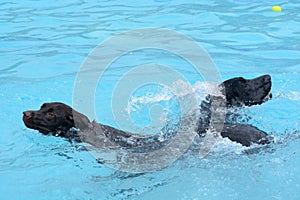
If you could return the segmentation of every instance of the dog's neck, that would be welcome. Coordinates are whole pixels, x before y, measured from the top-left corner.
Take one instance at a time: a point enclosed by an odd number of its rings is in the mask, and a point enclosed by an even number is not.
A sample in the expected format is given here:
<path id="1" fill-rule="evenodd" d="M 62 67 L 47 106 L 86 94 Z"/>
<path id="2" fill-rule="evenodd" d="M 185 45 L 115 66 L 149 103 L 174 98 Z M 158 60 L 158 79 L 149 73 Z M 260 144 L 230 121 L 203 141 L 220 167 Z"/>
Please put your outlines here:
<path id="1" fill-rule="evenodd" d="M 77 129 L 83 130 L 90 129 L 92 126 L 92 124 L 88 118 L 88 117 L 74 110 L 72 111 L 73 115 L 74 127 Z"/>

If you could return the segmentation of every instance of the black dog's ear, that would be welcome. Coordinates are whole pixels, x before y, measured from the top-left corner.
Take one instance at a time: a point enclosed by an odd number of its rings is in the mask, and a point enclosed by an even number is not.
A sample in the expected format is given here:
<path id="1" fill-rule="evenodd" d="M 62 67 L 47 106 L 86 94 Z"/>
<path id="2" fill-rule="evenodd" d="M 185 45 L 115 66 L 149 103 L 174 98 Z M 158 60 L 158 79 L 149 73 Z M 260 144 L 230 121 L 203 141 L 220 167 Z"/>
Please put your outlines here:
<path id="1" fill-rule="evenodd" d="M 69 114 L 65 116 L 65 120 L 66 119 L 64 124 L 63 127 L 65 127 L 66 130 L 64 131 L 66 131 L 73 127 L 75 128 L 75 124 L 73 118 L 73 116 Z M 60 129 L 62 129 L 61 127 Z"/>
<path id="2" fill-rule="evenodd" d="M 73 115 L 67 115 L 66 118 L 67 122 L 70 126 L 75 128 L 75 123 L 74 122 Z"/>
<path id="3" fill-rule="evenodd" d="M 228 107 L 233 106 L 240 106 L 244 105 L 244 100 L 245 94 L 244 96 L 245 90 L 245 85 L 246 81 L 245 79 L 241 77 L 236 77 L 238 78 L 233 78 L 225 81 L 220 85 L 219 86 L 226 97 L 226 102 Z"/>
<path id="4" fill-rule="evenodd" d="M 66 118 L 69 122 L 74 123 L 74 120 L 72 115 L 67 115 Z"/>

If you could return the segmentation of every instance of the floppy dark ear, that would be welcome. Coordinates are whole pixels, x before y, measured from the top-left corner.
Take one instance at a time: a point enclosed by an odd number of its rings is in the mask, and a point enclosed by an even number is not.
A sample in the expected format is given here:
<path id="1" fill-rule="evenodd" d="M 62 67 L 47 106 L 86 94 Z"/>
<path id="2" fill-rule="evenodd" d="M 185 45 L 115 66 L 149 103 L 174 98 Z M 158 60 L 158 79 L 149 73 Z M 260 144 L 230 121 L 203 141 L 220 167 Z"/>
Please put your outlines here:
<path id="1" fill-rule="evenodd" d="M 74 124 L 74 122 L 73 115 L 67 115 L 66 118 L 68 121 Z"/>
<path id="2" fill-rule="evenodd" d="M 75 127 L 74 120 L 73 119 L 73 115 L 71 114 L 67 114 L 65 117 L 66 120 L 65 121 L 62 126 L 67 128 L 64 129 L 68 130 L 73 127 Z"/>

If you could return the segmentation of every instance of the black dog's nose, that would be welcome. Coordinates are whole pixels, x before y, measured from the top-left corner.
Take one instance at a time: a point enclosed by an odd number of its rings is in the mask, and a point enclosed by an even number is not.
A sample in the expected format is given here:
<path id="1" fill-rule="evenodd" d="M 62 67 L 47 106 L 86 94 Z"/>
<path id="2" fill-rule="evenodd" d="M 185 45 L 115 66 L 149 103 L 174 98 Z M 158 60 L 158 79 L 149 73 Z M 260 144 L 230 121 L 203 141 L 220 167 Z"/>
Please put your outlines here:
<path id="1" fill-rule="evenodd" d="M 263 77 L 265 82 L 267 83 L 271 83 L 271 76 L 267 74 L 262 76 Z"/>
<path id="2" fill-rule="evenodd" d="M 25 117 L 32 117 L 32 112 L 30 111 L 24 111 L 23 114 Z"/>

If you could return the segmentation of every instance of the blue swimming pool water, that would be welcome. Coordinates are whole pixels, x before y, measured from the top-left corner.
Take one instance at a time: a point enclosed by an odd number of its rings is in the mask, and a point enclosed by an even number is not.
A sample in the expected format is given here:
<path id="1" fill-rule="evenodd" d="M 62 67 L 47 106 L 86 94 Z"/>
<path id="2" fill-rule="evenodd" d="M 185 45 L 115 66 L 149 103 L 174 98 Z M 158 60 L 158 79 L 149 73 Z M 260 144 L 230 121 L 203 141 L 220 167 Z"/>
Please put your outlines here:
<path id="1" fill-rule="evenodd" d="M 0 199 L 234 199 L 300 199 L 300 149 L 299 128 L 300 94 L 300 48 L 299 44 L 300 26 L 299 2 L 295 0 L 263 1 L 227 0 L 183 1 L 161 0 L 142 2 L 130 1 L 0 1 L 0 49 L 1 55 L 0 80 Z M 61 138 L 44 136 L 26 128 L 21 119 L 23 110 L 36 109 L 44 102 L 59 101 L 72 105 L 72 93 L 77 72 L 88 53 L 98 44 L 109 37 L 127 30 L 146 27 L 155 27 L 172 29 L 187 35 L 204 47 L 211 56 L 219 70 L 223 80 L 238 76 L 250 78 L 267 73 L 271 74 L 273 81 L 273 99 L 263 105 L 245 109 L 245 113 L 250 116 L 249 122 L 270 133 L 275 135 L 276 143 L 253 154 L 243 153 L 244 148 L 224 140 L 219 143 L 206 158 L 200 159 L 196 156 L 186 156 L 169 167 L 159 171 L 140 175 L 134 175 L 116 171 L 96 162 L 95 158 L 76 144 L 72 144 Z M 106 81 L 97 92 L 97 120 L 105 124 L 115 125 L 110 106 L 110 91 L 117 77 L 108 73 L 104 80 Z M 115 67 L 121 71 L 130 68 L 131 63 L 139 63 L 145 60 L 153 60 L 175 66 L 179 66 L 183 63 L 178 58 L 173 59 L 172 55 L 154 52 L 135 52 L 132 56 L 115 63 Z M 193 85 L 202 78 L 188 70 L 183 70 L 186 77 Z M 272 6 L 277 4 L 282 7 L 282 13 L 271 12 Z"/>

